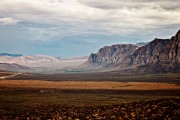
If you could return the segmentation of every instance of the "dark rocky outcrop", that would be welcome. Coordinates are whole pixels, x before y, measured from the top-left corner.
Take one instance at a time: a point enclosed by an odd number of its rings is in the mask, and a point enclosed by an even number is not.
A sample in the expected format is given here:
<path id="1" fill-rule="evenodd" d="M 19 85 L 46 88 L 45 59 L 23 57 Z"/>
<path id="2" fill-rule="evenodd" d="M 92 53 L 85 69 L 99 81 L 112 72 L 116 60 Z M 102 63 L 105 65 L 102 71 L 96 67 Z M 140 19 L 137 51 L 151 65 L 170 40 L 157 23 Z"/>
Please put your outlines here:
<path id="1" fill-rule="evenodd" d="M 175 34 L 177 35 L 173 36 L 169 39 L 160 39 L 156 38 L 152 41 L 144 46 L 138 47 L 134 45 L 130 44 L 121 44 L 109 46 L 106 46 L 102 48 L 95 54 L 91 54 L 88 60 L 84 65 L 93 66 L 98 67 L 96 66 L 101 66 L 101 68 L 107 68 L 107 67 L 113 70 L 134 69 L 137 71 L 156 72 L 162 72 L 167 71 L 165 72 L 172 71 L 179 71 L 180 67 L 180 30 Z"/>
<path id="2" fill-rule="evenodd" d="M 152 73 L 171 72 L 179 72 L 180 70 L 180 31 L 178 31 L 177 34 L 169 39 L 156 39 L 149 43 L 149 44 L 138 49 L 131 55 L 126 58 L 126 59 L 131 67 L 135 67 L 136 65 L 135 71 L 137 71 L 143 73 Z"/>
<path id="3" fill-rule="evenodd" d="M 135 50 L 133 54 L 127 57 L 126 56 L 126 60 L 130 66 L 131 65 L 137 66 L 146 65 L 148 63 L 156 63 L 160 62 L 161 59 L 160 58 L 161 53 L 164 48 L 168 43 L 169 45 L 170 40 L 168 39 L 156 39 L 158 38 L 154 39 L 153 41 L 146 45 L 138 48 L 139 49 Z"/>
<path id="4" fill-rule="evenodd" d="M 131 56 L 129 56 L 131 60 L 131 65 L 143 65 L 150 64 L 167 63 L 171 64 L 178 63 L 180 62 L 180 31 L 178 31 L 177 34 L 170 39 L 157 39 L 157 38 L 153 40 L 153 41 L 146 45 L 137 49 Z"/>
<path id="5" fill-rule="evenodd" d="M 134 50 L 138 47 L 132 44 L 116 44 L 118 45 L 106 46 L 100 49 L 99 50 L 96 54 L 92 53 L 91 54 L 89 57 L 88 61 L 83 65 L 85 65 L 92 66 L 90 65 L 94 66 L 109 67 L 115 65 L 119 63 L 126 57 L 133 53 L 134 51 Z"/>

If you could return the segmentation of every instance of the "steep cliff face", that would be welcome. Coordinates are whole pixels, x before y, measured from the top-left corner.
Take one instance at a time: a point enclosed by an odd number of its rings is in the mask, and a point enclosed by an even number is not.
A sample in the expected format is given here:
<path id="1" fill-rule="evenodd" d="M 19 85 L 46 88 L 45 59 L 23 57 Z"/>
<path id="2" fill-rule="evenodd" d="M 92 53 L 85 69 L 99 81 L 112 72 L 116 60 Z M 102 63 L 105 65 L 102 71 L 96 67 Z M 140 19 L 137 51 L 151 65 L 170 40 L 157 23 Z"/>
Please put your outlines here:
<path id="1" fill-rule="evenodd" d="M 96 54 L 91 53 L 91 56 L 90 54 L 88 61 L 84 64 L 88 65 L 99 66 L 101 65 L 102 66 L 109 66 L 114 65 L 119 63 L 126 57 L 133 53 L 134 51 L 137 47 L 137 46 L 130 44 L 116 44 L 118 45 L 106 46 L 100 49 L 99 50 Z"/>
<path id="2" fill-rule="evenodd" d="M 148 71 L 150 70 L 147 69 L 151 69 L 150 71 L 168 71 L 179 70 L 180 68 L 180 29 L 176 34 L 175 36 L 171 37 L 171 39 L 159 39 L 157 38 L 145 45 L 140 47 L 130 44 L 121 44 L 123 45 L 117 44 L 119 45 L 106 46 L 102 48 L 95 54 L 92 53 L 89 57 L 88 61 L 84 64 L 86 65 L 93 66 L 99 66 L 103 67 L 116 68 L 116 70 L 129 69 L 133 69 L 137 67 L 139 68 L 135 70 L 144 71 L 142 70 Z"/>
<path id="3" fill-rule="evenodd" d="M 173 62 L 178 63 L 180 63 L 180 30 L 179 30 L 176 35 L 171 38 L 170 43 L 166 46 L 165 47 L 162 52 L 160 57 L 162 58 L 160 59 L 168 59 Z"/>
<path id="4" fill-rule="evenodd" d="M 148 63 L 157 63 L 161 60 L 160 58 L 161 52 L 164 48 L 165 46 L 169 44 L 170 40 L 168 39 L 156 39 L 158 38 L 154 39 L 153 41 L 146 45 L 141 47 L 136 50 L 135 50 L 133 54 L 127 57 L 126 56 L 126 60 L 128 63 L 126 64 L 137 66 L 146 65 Z M 131 60 L 128 60 L 129 59 Z"/>
<path id="5" fill-rule="evenodd" d="M 128 62 L 130 63 L 126 63 L 132 66 L 140 66 L 150 64 L 172 64 L 179 63 L 180 61 L 180 31 L 178 31 L 177 34 L 170 39 L 156 39 L 151 42 L 148 44 L 135 50 L 133 54 L 125 58 L 127 60 L 129 58 Z"/>

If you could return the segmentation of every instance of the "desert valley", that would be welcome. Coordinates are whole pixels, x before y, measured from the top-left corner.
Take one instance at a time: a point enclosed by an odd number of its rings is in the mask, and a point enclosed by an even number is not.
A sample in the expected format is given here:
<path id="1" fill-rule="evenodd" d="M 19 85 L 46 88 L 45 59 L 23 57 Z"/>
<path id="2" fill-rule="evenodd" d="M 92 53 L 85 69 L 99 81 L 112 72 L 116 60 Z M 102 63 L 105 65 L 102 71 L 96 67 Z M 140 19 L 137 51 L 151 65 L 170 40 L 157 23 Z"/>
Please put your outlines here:
<path id="1" fill-rule="evenodd" d="M 180 72 L 179 74 L 180 66 L 180 30 L 177 34 L 169 39 L 155 39 L 149 43 L 139 46 L 128 44 L 118 44 L 101 48 L 96 54 L 92 53 L 89 57 L 63 59 L 46 56 L 30 56 L 6 54 L 1 54 L 0 61 L 1 61 L 0 68 L 1 69 L 0 76 L 0 103 L 1 119 L 74 119 L 78 120 L 83 119 L 145 119 L 179 119 L 180 95 Z"/>
<path id="2" fill-rule="evenodd" d="M 180 0 L 104 0 L 0 0 L 0 120 L 180 120 L 180 12 Z"/>

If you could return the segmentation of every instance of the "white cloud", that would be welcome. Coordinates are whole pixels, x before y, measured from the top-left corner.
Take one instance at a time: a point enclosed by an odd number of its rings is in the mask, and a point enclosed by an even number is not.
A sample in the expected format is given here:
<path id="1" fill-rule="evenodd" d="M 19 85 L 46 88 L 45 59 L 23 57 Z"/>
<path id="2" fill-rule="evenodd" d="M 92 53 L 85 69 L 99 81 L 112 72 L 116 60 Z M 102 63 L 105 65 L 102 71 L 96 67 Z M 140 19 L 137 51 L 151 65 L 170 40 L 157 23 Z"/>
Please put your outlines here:
<path id="1" fill-rule="evenodd" d="M 0 18 L 0 25 L 14 25 L 19 22 L 19 20 L 11 18 L 12 17 L 8 17 L 4 18 Z"/>
<path id="2" fill-rule="evenodd" d="M 178 5 L 179 5 L 180 1 L 178 0 L 173 0 L 173 2 L 170 0 L 125 0 L 127 1 L 119 0 L 106 0 L 108 1 L 100 0 L 80 0 L 81 2 L 82 3 L 88 6 L 96 8 L 105 9 L 113 9 L 130 8 L 141 8 L 145 7 L 147 8 L 151 7 L 154 8 L 159 7 L 167 9 L 180 9 Z"/>
<path id="3" fill-rule="evenodd" d="M 59 36 L 87 34 L 111 34 L 109 35 L 118 34 L 129 34 L 134 32 L 147 30 L 160 29 L 164 26 L 176 25 L 180 25 L 180 10 L 179 6 L 180 2 L 177 0 L 172 1 L 168 0 L 126 0 L 128 1 L 120 0 L 12 0 L 0 0 L 0 16 L 6 18 L 1 18 L 0 23 L 5 25 L 10 24 L 15 24 L 18 22 L 17 20 L 30 22 L 40 24 L 52 24 L 56 26 L 56 30 L 50 28 L 46 29 L 36 28 L 28 28 L 28 31 L 32 32 L 35 36 L 39 35 L 39 39 L 44 36 L 50 36 L 50 38 L 57 35 L 59 31 Z M 57 30 L 63 26 L 63 30 Z"/>

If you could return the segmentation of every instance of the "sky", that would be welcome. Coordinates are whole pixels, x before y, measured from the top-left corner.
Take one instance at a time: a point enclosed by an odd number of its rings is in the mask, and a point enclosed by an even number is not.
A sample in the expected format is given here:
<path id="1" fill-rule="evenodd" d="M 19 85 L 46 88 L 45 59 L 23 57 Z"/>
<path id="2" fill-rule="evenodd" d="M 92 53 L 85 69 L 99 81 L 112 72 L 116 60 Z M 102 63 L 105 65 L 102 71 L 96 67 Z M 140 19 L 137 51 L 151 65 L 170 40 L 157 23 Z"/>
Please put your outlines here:
<path id="1" fill-rule="evenodd" d="M 133 44 L 141 42 L 147 42 L 151 41 L 155 38 L 169 38 L 174 35 L 180 28 L 180 0 L 0 0 L 0 53 L 6 52 L 7 53 L 15 53 L 27 55 L 31 55 L 44 54 L 52 56 L 62 56 L 66 57 L 77 56 L 88 56 L 91 52 L 96 53 L 98 49 L 104 46 L 108 46 L 114 44 Z"/>

